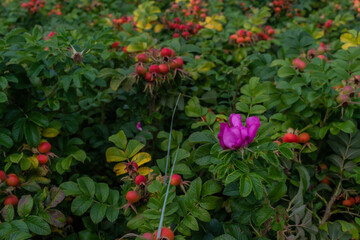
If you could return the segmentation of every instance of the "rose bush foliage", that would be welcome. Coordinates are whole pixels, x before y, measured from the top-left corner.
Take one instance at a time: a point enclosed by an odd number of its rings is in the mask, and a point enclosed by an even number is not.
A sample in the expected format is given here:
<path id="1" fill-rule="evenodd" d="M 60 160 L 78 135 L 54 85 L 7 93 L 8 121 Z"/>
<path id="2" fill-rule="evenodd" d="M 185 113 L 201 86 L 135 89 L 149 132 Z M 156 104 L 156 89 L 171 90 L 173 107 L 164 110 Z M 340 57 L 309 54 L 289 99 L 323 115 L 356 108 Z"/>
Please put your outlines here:
<path id="1" fill-rule="evenodd" d="M 159 239 L 286 239 L 360 239 L 360 136 L 359 129 L 360 107 L 360 46 L 358 28 L 360 1 L 293 1 L 289 0 L 257 1 L 173 0 L 157 1 L 125 1 L 5 0 L 0 3 L 0 214 L 0 239 Z"/>

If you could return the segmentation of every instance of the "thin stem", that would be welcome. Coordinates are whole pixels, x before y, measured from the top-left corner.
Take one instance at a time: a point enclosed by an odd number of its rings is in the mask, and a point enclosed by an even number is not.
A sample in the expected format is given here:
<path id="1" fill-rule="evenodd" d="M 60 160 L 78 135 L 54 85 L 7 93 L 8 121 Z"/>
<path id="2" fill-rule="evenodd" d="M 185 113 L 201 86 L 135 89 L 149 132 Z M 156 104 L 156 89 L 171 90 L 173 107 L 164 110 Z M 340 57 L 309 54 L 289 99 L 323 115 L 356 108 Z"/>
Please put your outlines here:
<path id="1" fill-rule="evenodd" d="M 172 133 L 173 123 L 176 110 L 178 104 L 180 99 L 181 93 L 180 93 L 177 100 L 175 105 L 174 108 L 171 121 L 169 137 L 169 140 L 167 154 L 166 164 L 165 171 L 165 176 L 164 187 L 166 184 L 167 172 L 169 163 L 170 149 L 171 145 Z"/>
<path id="2" fill-rule="evenodd" d="M 173 174 L 174 168 L 176 163 L 178 151 L 176 151 L 174 162 L 172 167 L 171 172 L 169 179 L 169 184 L 168 182 L 167 190 L 166 192 L 164 201 L 161 213 L 160 221 L 158 229 L 157 238 L 155 239 L 159 239 L 161 234 L 161 231 L 163 223 L 165 211 L 167 200 L 169 192 L 169 191 L 171 184 L 171 178 Z M 166 179 L 165 177 L 164 183 L 166 183 Z M 180 148 L 178 146 L 178 148 L 177 150 Z"/>

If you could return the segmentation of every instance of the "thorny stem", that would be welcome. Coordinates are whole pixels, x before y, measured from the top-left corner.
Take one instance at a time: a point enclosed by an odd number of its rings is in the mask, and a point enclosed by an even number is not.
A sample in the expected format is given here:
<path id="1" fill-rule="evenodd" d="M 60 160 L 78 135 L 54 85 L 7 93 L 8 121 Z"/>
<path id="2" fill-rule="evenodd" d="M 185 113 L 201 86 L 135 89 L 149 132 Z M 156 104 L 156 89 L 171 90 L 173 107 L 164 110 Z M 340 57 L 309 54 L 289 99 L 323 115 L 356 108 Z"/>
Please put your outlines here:
<path id="1" fill-rule="evenodd" d="M 350 146 L 351 138 L 352 140 L 351 134 L 348 143 L 346 147 L 346 150 L 343 156 L 342 162 L 340 170 L 340 179 L 337 187 L 335 191 L 327 205 L 326 208 L 324 215 L 320 223 L 320 225 L 323 225 L 328 219 L 331 215 L 331 208 L 334 203 L 335 202 L 340 190 L 342 183 L 343 179 L 344 163 L 346 159 Z"/>

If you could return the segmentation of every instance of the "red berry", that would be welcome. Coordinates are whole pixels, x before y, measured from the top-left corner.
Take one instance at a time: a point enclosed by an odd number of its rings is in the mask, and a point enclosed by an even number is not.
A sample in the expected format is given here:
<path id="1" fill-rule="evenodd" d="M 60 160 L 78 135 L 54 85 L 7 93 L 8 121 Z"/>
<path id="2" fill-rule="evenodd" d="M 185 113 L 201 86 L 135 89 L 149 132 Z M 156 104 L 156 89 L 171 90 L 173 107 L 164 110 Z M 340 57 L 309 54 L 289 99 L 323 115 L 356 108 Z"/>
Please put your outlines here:
<path id="1" fill-rule="evenodd" d="M 9 186 L 15 186 L 19 184 L 19 179 L 16 174 L 8 174 L 6 180 L 6 184 Z"/>
<path id="2" fill-rule="evenodd" d="M 50 143 L 46 142 L 42 142 L 38 147 L 38 151 L 41 153 L 46 153 L 50 152 L 50 151 L 52 147 Z"/>
<path id="3" fill-rule="evenodd" d="M 283 142 L 292 143 L 294 142 L 297 143 L 299 142 L 298 138 L 295 134 L 291 133 L 286 133 L 288 134 L 285 134 L 283 138 Z"/>
<path id="4" fill-rule="evenodd" d="M 119 46 L 120 42 L 115 42 L 110 46 L 113 48 L 117 48 Z"/>
<path id="5" fill-rule="evenodd" d="M 176 58 L 176 60 L 175 58 L 173 62 L 177 63 L 176 64 L 176 68 L 182 68 L 183 66 L 183 60 L 180 58 Z"/>
<path id="6" fill-rule="evenodd" d="M 298 137 L 299 142 L 302 143 L 307 143 L 310 139 L 310 135 L 308 133 L 304 132 L 305 133 L 301 133 Z"/>
<path id="7" fill-rule="evenodd" d="M 355 196 L 355 201 L 356 203 L 360 203 L 360 196 Z"/>
<path id="8" fill-rule="evenodd" d="M 174 51 L 168 48 L 163 48 L 160 53 L 162 57 L 172 57 L 174 52 Z"/>
<path id="9" fill-rule="evenodd" d="M 348 199 L 347 200 L 343 200 L 342 203 L 343 205 L 347 207 L 351 207 L 353 205 L 351 201 Z"/>
<path id="10" fill-rule="evenodd" d="M 272 36 L 273 34 L 274 36 L 275 31 L 273 29 L 269 29 L 268 31 L 268 35 Z"/>
<path id="11" fill-rule="evenodd" d="M 332 22 L 332 20 L 328 20 L 325 24 L 325 28 L 330 28 L 332 25 L 333 20 Z"/>
<path id="12" fill-rule="evenodd" d="M 167 64 L 161 64 L 160 63 L 159 68 L 160 73 L 165 74 L 167 74 L 169 72 L 169 68 Z"/>
<path id="13" fill-rule="evenodd" d="M 173 36 L 175 38 L 179 38 L 181 36 L 177 33 L 174 33 Z"/>
<path id="14" fill-rule="evenodd" d="M 176 174 L 172 175 L 172 177 L 170 183 L 171 185 L 176 186 L 180 185 L 182 180 L 181 176 L 177 174 Z"/>
<path id="15" fill-rule="evenodd" d="M 0 181 L 3 182 L 6 180 L 6 173 L 4 171 L 0 170 Z"/>
<path id="16" fill-rule="evenodd" d="M 340 94 L 336 99 L 336 101 L 340 104 L 346 103 L 346 102 L 350 101 L 350 97 L 349 96 L 344 94 Z"/>
<path id="17" fill-rule="evenodd" d="M 137 58 L 139 62 L 143 62 L 144 63 L 148 61 L 148 58 L 146 54 L 142 53 L 143 54 L 139 54 Z"/>
<path id="18" fill-rule="evenodd" d="M 45 155 L 41 154 L 37 156 L 37 161 L 38 159 L 39 164 L 44 165 L 49 161 L 47 160 L 49 160 L 47 155 Z"/>
<path id="19" fill-rule="evenodd" d="M 166 240 L 166 238 L 170 240 L 174 240 L 174 234 L 171 229 L 170 229 L 166 227 L 162 227 L 160 235 L 160 238 L 165 238 Z M 158 231 L 157 230 L 154 234 L 154 238 L 152 239 L 156 240 L 158 239 L 157 236 Z"/>
<path id="20" fill-rule="evenodd" d="M 160 71 L 159 66 L 157 65 L 151 65 L 149 69 L 149 72 L 152 73 L 159 73 Z"/>
<path id="21" fill-rule="evenodd" d="M 274 11 L 277 13 L 280 13 L 281 12 L 281 8 L 280 7 L 276 7 L 275 9 L 274 7 Z"/>
<path id="22" fill-rule="evenodd" d="M 140 197 L 138 193 L 134 191 L 129 191 L 128 193 L 127 191 L 126 198 L 129 203 L 135 203 L 139 201 L 140 199 Z"/>
<path id="23" fill-rule="evenodd" d="M 303 71 L 306 67 L 306 63 L 301 60 L 300 58 L 297 58 L 293 60 L 292 63 L 295 67 L 299 69 L 299 71 Z"/>
<path id="24" fill-rule="evenodd" d="M 329 185 L 331 185 L 331 183 L 328 176 L 324 176 L 326 177 L 322 180 L 319 182 Z"/>
<path id="25" fill-rule="evenodd" d="M 138 169 L 139 168 L 137 163 L 136 162 L 132 162 L 131 164 L 132 168 L 133 166 L 137 171 Z"/>
<path id="26" fill-rule="evenodd" d="M 152 81 L 152 76 L 150 72 L 146 72 L 145 76 L 145 80 L 148 81 Z"/>
<path id="27" fill-rule="evenodd" d="M 126 54 L 128 54 L 127 50 L 127 46 L 124 46 L 123 48 L 123 52 Z"/>
<path id="28" fill-rule="evenodd" d="M 356 202 L 355 199 L 352 197 L 349 198 L 349 199 L 353 206 Z"/>
<path id="29" fill-rule="evenodd" d="M 145 233 L 141 236 L 149 240 L 152 240 L 153 238 L 153 234 L 148 232 L 146 233 Z"/>
<path id="30" fill-rule="evenodd" d="M 140 183 L 145 183 L 146 181 L 146 177 L 143 175 L 138 175 L 135 179 L 135 183 L 138 185 L 142 184 Z"/>
<path id="31" fill-rule="evenodd" d="M 18 203 L 18 199 L 15 195 L 11 195 L 7 197 L 4 201 L 4 205 L 8 205 L 10 204 L 14 206 L 16 206 Z"/>
<path id="32" fill-rule="evenodd" d="M 182 34 L 183 37 L 186 38 L 191 34 L 187 31 L 184 31 Z"/>
<path id="33" fill-rule="evenodd" d="M 136 70 L 137 74 L 141 75 L 145 75 L 147 71 L 147 70 L 144 66 L 140 65 L 138 65 L 137 67 L 136 65 Z"/>

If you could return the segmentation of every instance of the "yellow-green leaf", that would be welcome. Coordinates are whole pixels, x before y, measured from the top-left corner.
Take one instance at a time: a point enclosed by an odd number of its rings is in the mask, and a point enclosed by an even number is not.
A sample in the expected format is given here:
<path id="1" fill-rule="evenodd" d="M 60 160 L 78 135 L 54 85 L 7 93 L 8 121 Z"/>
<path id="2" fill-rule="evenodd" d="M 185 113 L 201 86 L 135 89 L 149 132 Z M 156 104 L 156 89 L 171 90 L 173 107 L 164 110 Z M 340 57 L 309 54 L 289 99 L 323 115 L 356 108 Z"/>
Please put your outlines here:
<path id="1" fill-rule="evenodd" d="M 124 152 L 124 151 L 121 150 L 115 147 L 111 147 L 106 150 L 106 161 L 109 162 L 118 162 L 125 161 L 127 158 Z"/>

